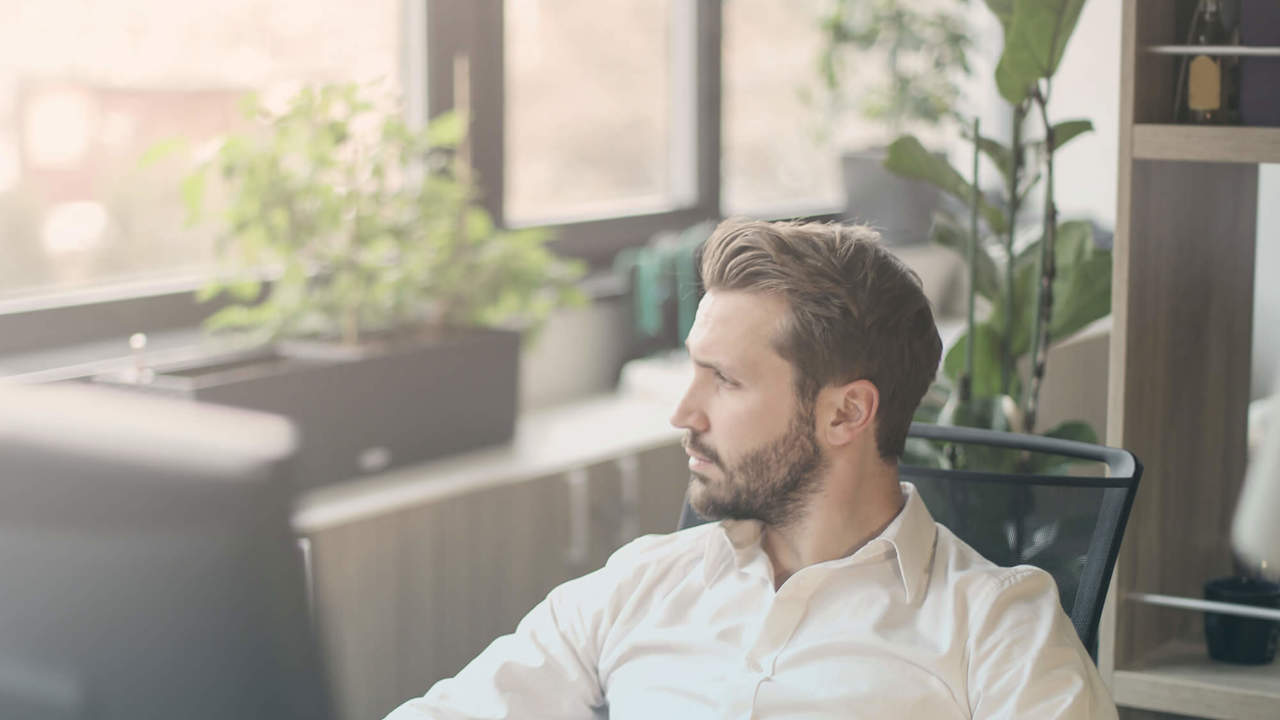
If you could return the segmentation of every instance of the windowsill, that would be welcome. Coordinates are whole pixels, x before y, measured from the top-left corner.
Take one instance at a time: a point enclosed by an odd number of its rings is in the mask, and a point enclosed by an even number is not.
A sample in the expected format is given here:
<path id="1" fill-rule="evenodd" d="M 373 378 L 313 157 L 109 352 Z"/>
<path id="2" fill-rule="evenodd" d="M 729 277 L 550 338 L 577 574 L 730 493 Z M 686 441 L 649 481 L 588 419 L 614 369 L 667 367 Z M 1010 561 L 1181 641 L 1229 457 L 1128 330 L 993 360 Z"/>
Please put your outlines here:
<path id="1" fill-rule="evenodd" d="M 522 414 L 518 419 L 515 436 L 509 444 L 440 459 L 309 491 L 300 498 L 293 520 L 296 533 L 308 535 L 484 489 L 521 483 L 660 447 L 678 445 L 683 434 L 667 422 L 671 407 L 662 398 L 638 390 L 602 394 L 577 402 Z"/>
<path id="2" fill-rule="evenodd" d="M 98 373 L 127 369 L 135 362 L 129 348 L 129 334 L 122 333 L 114 337 L 64 343 L 32 351 L 0 352 L 0 378 L 24 383 L 51 382 L 83 378 Z M 67 295 L 56 295 L 0 302 L 0 316 L 9 313 L 54 312 L 80 303 L 125 301 L 141 298 L 172 298 L 174 302 L 187 301 L 204 280 L 187 278 L 181 280 L 104 288 Z M 150 365 L 168 364 L 223 352 L 236 346 L 236 342 L 206 337 L 196 321 L 156 331 L 141 325 L 133 330 L 145 332 L 147 336 L 146 362 Z M 618 298 L 627 292 L 626 279 L 610 271 L 603 271 L 584 278 L 579 287 L 594 301 Z"/>
<path id="3" fill-rule="evenodd" d="M 135 362 L 128 345 L 128 336 L 117 339 L 93 341 L 26 353 L 13 353 L 0 356 L 0 378 L 25 383 L 53 382 L 80 379 L 99 373 L 128 369 Z M 214 354 L 228 349 L 228 344 L 207 338 L 199 328 L 184 328 L 147 334 L 147 349 L 143 358 L 147 365 L 167 364 Z"/>

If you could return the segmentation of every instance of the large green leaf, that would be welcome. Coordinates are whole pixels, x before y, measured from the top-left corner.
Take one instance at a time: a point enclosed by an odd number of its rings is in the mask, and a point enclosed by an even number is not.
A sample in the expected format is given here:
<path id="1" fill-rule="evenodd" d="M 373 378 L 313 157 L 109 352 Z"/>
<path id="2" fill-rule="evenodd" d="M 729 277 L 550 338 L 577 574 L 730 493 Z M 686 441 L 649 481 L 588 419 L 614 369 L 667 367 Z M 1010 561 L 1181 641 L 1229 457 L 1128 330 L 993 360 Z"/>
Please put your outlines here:
<path id="1" fill-rule="evenodd" d="M 1111 288 L 1111 252 L 1095 248 L 1091 225 L 1084 221 L 1069 221 L 1058 225 L 1055 247 L 1054 303 L 1050 326 L 1051 339 L 1056 343 L 1110 312 Z M 1042 239 L 1031 243 L 1019 253 L 1015 263 L 1013 328 L 1012 352 L 1018 356 L 1029 352 L 1039 284 L 1035 272 Z M 1003 313 L 998 310 L 991 321 L 998 326 L 1003 321 Z"/>
<path id="2" fill-rule="evenodd" d="M 889 146 L 884 166 L 898 175 L 931 183 L 956 198 L 966 206 L 973 202 L 975 189 L 946 159 L 926 149 L 913 135 L 903 135 Z M 998 234 L 1004 232 L 1007 219 L 999 209 L 991 205 L 979 195 L 980 212 L 991 230 Z"/>
<path id="3" fill-rule="evenodd" d="M 988 7 L 991 11 L 999 19 L 1006 34 L 1007 34 L 1013 17 L 1015 0 L 985 0 Z"/>
<path id="4" fill-rule="evenodd" d="M 1111 289 L 1112 257 L 1110 252 L 1095 247 L 1091 224 L 1083 221 L 1073 221 L 1059 225 L 1059 236 L 1056 242 L 1057 277 L 1054 284 L 1054 306 L 1051 325 L 1052 337 L 1060 339 L 1067 337 L 1096 320 L 1107 315 L 1111 309 Z"/>
<path id="5" fill-rule="evenodd" d="M 978 323 L 974 329 L 974 374 L 971 381 L 971 395 L 983 397 L 998 395 L 1001 391 L 1001 367 L 1000 334 L 995 327 L 987 323 Z M 966 332 L 955 343 L 944 358 L 942 368 L 943 374 L 957 383 L 964 369 L 966 349 L 969 341 L 969 336 Z"/>
<path id="6" fill-rule="evenodd" d="M 1049 475 L 1056 475 L 1067 474 L 1072 466 L 1082 461 L 1051 454 L 1039 453 L 1032 453 L 1028 460 L 1027 472 Z M 1078 420 L 1068 420 L 1060 423 L 1042 434 L 1046 437 L 1096 444 L 1098 440 L 1097 434 L 1089 424 Z"/>
<path id="7" fill-rule="evenodd" d="M 961 227 L 958 221 L 949 214 L 937 213 L 930 231 L 932 241 L 956 252 L 963 258 L 967 257 L 967 249 L 969 234 L 968 230 Z M 983 243 L 979 242 L 976 251 L 977 268 L 975 285 L 979 294 L 993 302 L 998 302 L 1000 294 L 1000 280 L 998 266 Z"/>
<path id="8" fill-rule="evenodd" d="M 1064 51 L 1077 22 L 1085 0 L 1014 0 L 1012 16 L 1006 25 L 1004 50 L 996 70 L 996 81 L 1002 96 L 1009 102 L 1016 105 L 1023 102 L 1034 84 L 1041 79 L 1051 78 L 1056 71 Z"/>

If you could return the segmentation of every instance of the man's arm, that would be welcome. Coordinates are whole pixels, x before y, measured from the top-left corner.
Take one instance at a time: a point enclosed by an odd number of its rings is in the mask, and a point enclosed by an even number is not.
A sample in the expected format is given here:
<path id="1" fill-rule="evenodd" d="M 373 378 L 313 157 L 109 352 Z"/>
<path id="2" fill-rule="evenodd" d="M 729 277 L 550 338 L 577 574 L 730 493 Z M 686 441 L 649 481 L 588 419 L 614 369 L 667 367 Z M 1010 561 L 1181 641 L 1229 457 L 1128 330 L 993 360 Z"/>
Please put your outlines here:
<path id="1" fill-rule="evenodd" d="M 1035 568 L 1019 567 L 1006 577 L 975 605 L 968 674 L 970 706 L 974 720 L 1025 718 L 1041 720 L 1113 720 L 1118 714 L 1097 671 L 1060 604 L 1057 589 L 1050 574 Z"/>
<path id="2" fill-rule="evenodd" d="M 501 718 L 515 720 L 521 718 L 590 720 L 606 702 L 598 672 L 600 652 L 622 604 L 634 595 L 640 569 L 647 560 L 644 552 L 663 543 L 666 536 L 644 536 L 617 550 L 603 568 L 558 586 L 521 621 L 513 634 L 498 638 L 454 677 L 440 681 L 424 696 L 405 703 L 390 714 L 385 720 L 441 720 Z"/>

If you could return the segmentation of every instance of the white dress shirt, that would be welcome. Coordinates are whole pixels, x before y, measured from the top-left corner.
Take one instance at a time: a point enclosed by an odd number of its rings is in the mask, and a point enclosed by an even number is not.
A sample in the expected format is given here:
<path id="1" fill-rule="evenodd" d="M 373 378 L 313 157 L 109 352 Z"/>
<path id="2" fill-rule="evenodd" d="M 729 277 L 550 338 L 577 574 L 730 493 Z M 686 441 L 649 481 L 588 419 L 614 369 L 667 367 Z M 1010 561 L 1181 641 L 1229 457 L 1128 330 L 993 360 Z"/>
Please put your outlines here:
<path id="1" fill-rule="evenodd" d="M 802 568 L 775 590 L 771 563 L 761 547 L 761 524 L 749 521 L 722 521 L 666 535 L 644 536 L 619 549 L 602 569 L 557 587 L 522 620 L 514 633 L 497 639 L 455 677 L 438 682 L 424 697 L 406 702 L 388 720 L 487 718 L 591 718 L 603 712 L 612 720 L 738 718 L 1016 718 L 1053 719 L 1116 718 L 1116 709 L 1063 609 L 1052 577 L 1036 567 L 997 568 L 933 520 L 911 484 L 902 483 L 906 501 L 902 511 L 880 535 L 847 557 Z"/>

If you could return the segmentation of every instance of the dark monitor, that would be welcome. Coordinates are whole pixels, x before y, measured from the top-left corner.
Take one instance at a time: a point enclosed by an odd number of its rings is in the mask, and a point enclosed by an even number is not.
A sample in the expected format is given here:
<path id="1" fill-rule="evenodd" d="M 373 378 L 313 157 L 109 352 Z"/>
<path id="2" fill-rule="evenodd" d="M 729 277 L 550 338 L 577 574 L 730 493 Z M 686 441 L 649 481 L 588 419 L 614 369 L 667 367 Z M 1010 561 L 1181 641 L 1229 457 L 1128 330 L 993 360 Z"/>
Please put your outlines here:
<path id="1" fill-rule="evenodd" d="M 308 613 L 302 561 L 289 525 L 288 472 L 296 441 L 293 427 L 279 416 L 80 385 L 20 386 L 0 384 L 0 718 L 7 720 L 281 720 L 330 718 L 330 704 Z"/>

